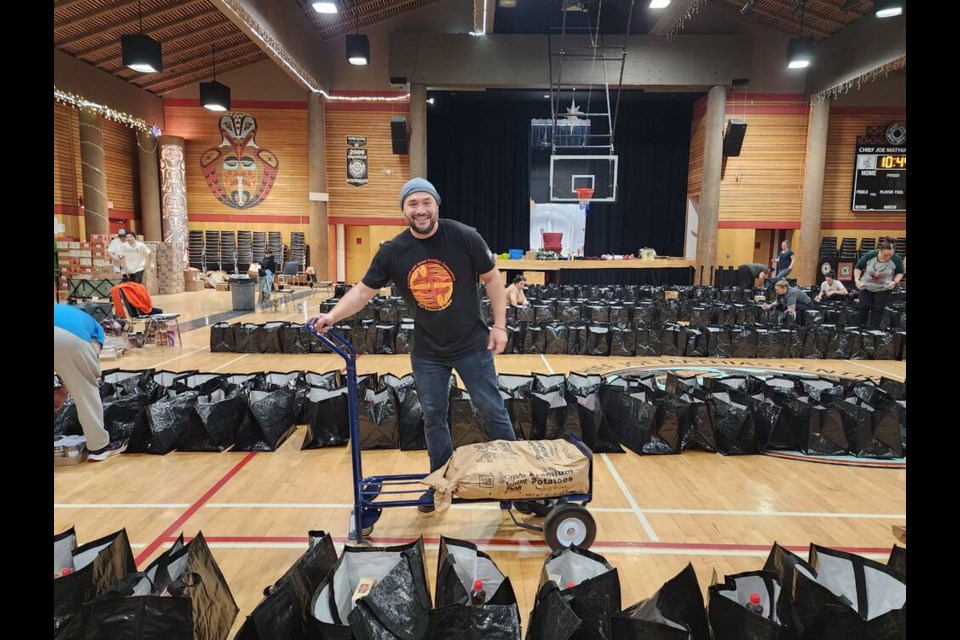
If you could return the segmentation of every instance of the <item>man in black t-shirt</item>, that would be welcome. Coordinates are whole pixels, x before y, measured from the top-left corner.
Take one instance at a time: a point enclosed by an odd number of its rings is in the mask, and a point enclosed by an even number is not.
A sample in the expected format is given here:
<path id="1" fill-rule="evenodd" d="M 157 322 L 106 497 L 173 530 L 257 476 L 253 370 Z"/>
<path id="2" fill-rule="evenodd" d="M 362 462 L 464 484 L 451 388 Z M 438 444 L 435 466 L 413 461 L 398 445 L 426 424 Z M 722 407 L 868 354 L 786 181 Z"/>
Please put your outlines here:
<path id="1" fill-rule="evenodd" d="M 452 370 L 456 370 L 484 421 L 490 440 L 515 440 L 514 430 L 497 385 L 494 355 L 503 352 L 507 342 L 505 289 L 498 269 L 485 242 L 475 229 L 453 220 L 439 219 L 440 196 L 432 184 L 421 178 L 413 178 L 402 187 L 400 203 L 404 219 L 409 228 L 380 247 L 362 281 L 351 289 L 332 310 L 311 320 L 317 330 L 324 331 L 361 310 L 391 280 L 414 312 L 415 338 L 411 361 L 425 421 L 425 436 L 432 472 L 445 464 L 452 454 L 452 444 L 448 422 L 449 382 Z M 485 285 L 494 315 L 493 327 L 488 328 L 482 318 L 477 282 L 478 276 Z M 433 510 L 432 505 L 418 507 L 425 513 Z"/>

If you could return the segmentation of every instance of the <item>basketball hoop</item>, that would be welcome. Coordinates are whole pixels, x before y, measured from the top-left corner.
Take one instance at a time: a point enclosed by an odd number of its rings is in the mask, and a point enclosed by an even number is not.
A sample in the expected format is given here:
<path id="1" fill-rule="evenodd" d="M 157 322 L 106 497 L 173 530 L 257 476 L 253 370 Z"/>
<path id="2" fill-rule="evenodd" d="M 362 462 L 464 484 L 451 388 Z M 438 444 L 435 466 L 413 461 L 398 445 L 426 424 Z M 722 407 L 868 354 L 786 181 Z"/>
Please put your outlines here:
<path id="1" fill-rule="evenodd" d="M 594 188 L 576 188 L 575 190 L 577 194 L 579 202 L 581 208 L 586 208 L 589 204 L 594 193 Z"/>

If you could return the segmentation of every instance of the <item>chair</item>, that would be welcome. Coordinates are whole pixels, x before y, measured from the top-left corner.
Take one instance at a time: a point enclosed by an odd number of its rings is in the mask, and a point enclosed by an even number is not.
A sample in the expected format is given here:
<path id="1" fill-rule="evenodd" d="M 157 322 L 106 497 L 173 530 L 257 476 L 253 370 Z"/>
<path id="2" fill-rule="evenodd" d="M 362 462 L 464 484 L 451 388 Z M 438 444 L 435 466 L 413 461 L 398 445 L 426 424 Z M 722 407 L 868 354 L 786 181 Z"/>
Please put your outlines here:
<path id="1" fill-rule="evenodd" d="M 178 320 L 180 313 L 158 313 L 144 314 L 132 304 L 129 301 L 122 287 L 118 293 L 124 312 L 132 333 L 141 333 L 145 344 L 152 338 L 157 340 L 157 344 L 162 347 L 167 346 L 167 340 L 159 340 L 159 333 L 166 333 L 170 321 L 174 323 L 175 330 L 179 344 L 182 348 L 182 338 Z"/>
<path id="2" fill-rule="evenodd" d="M 291 261 L 289 262 L 284 262 L 281 273 L 276 276 L 275 283 L 279 288 L 279 285 L 300 286 L 306 286 L 307 279 L 305 274 L 300 271 L 300 263 Z"/>

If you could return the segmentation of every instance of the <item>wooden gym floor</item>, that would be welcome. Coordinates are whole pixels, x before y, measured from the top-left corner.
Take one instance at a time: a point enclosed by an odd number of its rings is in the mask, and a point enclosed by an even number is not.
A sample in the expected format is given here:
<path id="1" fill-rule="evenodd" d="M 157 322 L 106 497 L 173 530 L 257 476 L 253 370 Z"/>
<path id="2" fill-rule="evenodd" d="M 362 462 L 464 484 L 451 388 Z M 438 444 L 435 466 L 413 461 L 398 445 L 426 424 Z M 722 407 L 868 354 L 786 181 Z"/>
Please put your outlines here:
<path id="1" fill-rule="evenodd" d="M 648 596 L 691 561 L 705 593 L 714 569 L 719 576 L 760 568 L 772 542 L 777 541 L 805 557 L 810 542 L 859 553 L 885 561 L 894 540 L 890 525 L 906 523 L 906 470 L 831 465 L 761 456 L 729 457 L 703 452 L 641 457 L 629 452 L 595 457 L 593 514 L 599 527 L 593 549 L 620 570 L 624 608 Z M 352 490 L 349 447 L 300 451 L 306 427 L 301 426 L 275 453 L 172 453 L 165 456 L 126 454 L 101 462 L 54 468 L 54 533 L 75 525 L 80 544 L 125 527 L 140 569 L 182 533 L 189 537 L 201 530 L 212 548 L 240 609 L 233 633 L 262 597 L 263 588 L 277 580 L 306 547 L 308 529 L 330 531 L 339 547 L 346 540 Z M 288 305 L 287 311 L 233 313 L 230 292 L 205 291 L 154 297 L 155 306 L 181 314 L 183 346 L 134 349 L 116 360 L 103 359 L 102 368 L 189 370 L 232 372 L 308 370 L 319 372 L 342 368 L 343 361 L 334 355 L 281 355 L 209 353 L 209 325 L 227 315 L 230 322 L 300 321 L 317 312 L 320 295 Z M 426 540 L 428 577 L 432 591 L 439 535 L 472 540 L 489 553 L 513 582 L 524 624 L 533 603 L 543 561 L 549 551 L 539 535 L 519 530 L 495 504 L 454 506 L 447 513 L 424 515 L 413 509 L 386 509 L 371 539 L 374 544 L 404 543 L 422 534 Z M 905 379 L 907 363 L 889 361 L 771 360 L 734 361 L 710 359 L 508 355 L 497 357 L 498 373 L 610 372 L 627 368 L 683 365 L 752 367 L 861 377 Z M 363 453 L 365 475 L 427 471 L 426 452 L 372 451 Z M 363 355 L 358 362 L 359 372 L 409 373 L 409 356 Z"/>

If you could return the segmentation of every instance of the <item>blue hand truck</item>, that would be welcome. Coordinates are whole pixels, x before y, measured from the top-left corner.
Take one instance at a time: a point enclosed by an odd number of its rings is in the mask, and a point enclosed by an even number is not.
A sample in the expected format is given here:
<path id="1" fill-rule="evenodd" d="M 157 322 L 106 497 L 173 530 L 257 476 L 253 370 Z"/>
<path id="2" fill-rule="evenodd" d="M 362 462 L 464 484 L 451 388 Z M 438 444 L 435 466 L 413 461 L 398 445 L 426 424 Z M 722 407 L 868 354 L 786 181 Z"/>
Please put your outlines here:
<path id="1" fill-rule="evenodd" d="M 359 401 L 356 362 L 357 354 L 351 343 L 332 329 L 320 334 L 309 322 L 305 326 L 323 345 L 344 359 L 346 364 L 348 395 L 348 411 L 353 481 L 354 504 L 349 529 L 349 539 L 364 545 L 364 537 L 370 535 L 384 508 L 433 505 L 432 497 L 422 497 L 427 488 L 421 481 L 427 474 L 379 475 L 364 477 L 362 471 L 359 425 Z M 465 499 L 454 497 L 452 503 L 499 502 L 501 509 L 506 510 L 516 525 L 523 529 L 542 533 L 550 549 L 555 550 L 575 545 L 585 549 L 590 547 L 596 536 L 596 522 L 585 506 L 592 500 L 593 474 L 593 454 L 576 434 L 570 434 L 569 439 L 589 459 L 589 481 L 587 493 L 550 497 L 556 500 L 550 505 L 544 505 L 538 501 L 516 501 L 492 499 Z M 534 512 L 545 517 L 541 526 L 519 521 L 514 514 L 514 508 L 522 513 Z M 403 498 L 410 494 L 416 494 L 414 498 Z"/>

